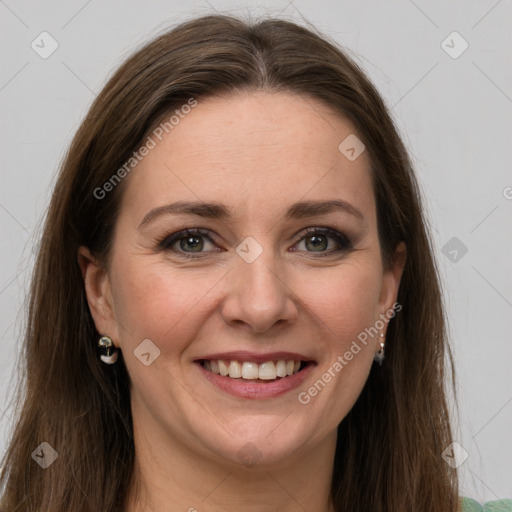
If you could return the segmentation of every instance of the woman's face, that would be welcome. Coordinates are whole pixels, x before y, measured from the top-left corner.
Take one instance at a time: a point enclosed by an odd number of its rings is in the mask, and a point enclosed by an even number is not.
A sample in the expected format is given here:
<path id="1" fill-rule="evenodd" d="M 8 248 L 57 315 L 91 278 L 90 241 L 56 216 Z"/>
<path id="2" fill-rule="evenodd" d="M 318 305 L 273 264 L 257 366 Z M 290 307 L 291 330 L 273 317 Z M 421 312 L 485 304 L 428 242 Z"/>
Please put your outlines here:
<path id="1" fill-rule="evenodd" d="M 237 95 L 229 99 L 203 99 L 167 133 L 153 138 L 156 144 L 128 176 L 115 232 L 108 271 L 103 271 L 84 248 L 82 258 L 90 307 L 99 333 L 111 336 L 122 351 L 131 381 L 133 423 L 150 439 L 165 439 L 205 458 L 241 465 L 283 463 L 328 443 L 332 450 L 338 424 L 351 409 L 363 388 L 381 339 L 369 328 L 376 326 L 385 334 L 387 324 L 382 319 L 395 303 L 403 262 L 385 272 L 378 241 L 376 211 L 367 153 L 357 144 L 352 126 L 318 101 L 289 94 L 256 92 Z M 172 236 L 186 228 L 196 231 Z"/>

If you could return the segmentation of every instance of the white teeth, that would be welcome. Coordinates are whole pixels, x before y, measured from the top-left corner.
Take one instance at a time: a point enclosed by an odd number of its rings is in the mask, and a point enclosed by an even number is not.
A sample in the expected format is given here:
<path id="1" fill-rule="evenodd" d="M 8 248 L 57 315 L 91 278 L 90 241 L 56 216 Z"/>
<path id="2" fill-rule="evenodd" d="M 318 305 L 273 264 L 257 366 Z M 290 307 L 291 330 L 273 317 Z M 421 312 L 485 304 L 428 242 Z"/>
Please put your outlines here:
<path id="1" fill-rule="evenodd" d="M 257 363 L 247 362 L 243 362 L 242 369 L 242 377 L 245 379 L 257 379 L 258 377 L 258 365 Z"/>
<path id="2" fill-rule="evenodd" d="M 239 378 L 242 376 L 241 369 L 240 365 L 238 361 L 231 361 L 229 365 L 228 371 L 229 373 L 229 377 L 234 378 Z"/>
<path id="3" fill-rule="evenodd" d="M 277 377 L 285 377 L 287 376 L 286 367 L 286 362 L 282 360 L 279 360 L 276 365 L 276 373 Z"/>
<path id="4" fill-rule="evenodd" d="M 272 362 L 265 362 L 259 366 L 259 379 L 266 380 L 270 380 L 275 379 L 277 375 L 276 372 L 276 367 L 274 363 Z"/>
<path id="5" fill-rule="evenodd" d="M 224 361 L 220 360 L 218 361 L 219 371 L 221 376 L 227 376 L 229 373 L 228 367 L 225 363 Z"/>
<path id="6" fill-rule="evenodd" d="M 203 367 L 215 374 L 236 379 L 242 378 L 248 380 L 274 380 L 277 378 L 283 378 L 294 374 L 298 372 L 301 365 L 301 361 L 287 361 L 283 360 L 273 361 L 268 361 L 261 364 L 247 361 L 241 362 L 233 360 L 232 361 L 220 360 L 203 360 Z"/>

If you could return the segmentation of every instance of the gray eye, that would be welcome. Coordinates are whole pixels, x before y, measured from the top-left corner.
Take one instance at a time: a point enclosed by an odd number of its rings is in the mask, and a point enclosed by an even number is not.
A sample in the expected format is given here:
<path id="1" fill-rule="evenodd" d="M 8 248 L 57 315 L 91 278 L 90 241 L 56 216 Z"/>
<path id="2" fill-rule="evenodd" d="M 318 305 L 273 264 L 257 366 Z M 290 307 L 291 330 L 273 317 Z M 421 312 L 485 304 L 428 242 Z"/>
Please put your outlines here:
<path id="1" fill-rule="evenodd" d="M 327 249 L 328 245 L 328 237 L 324 235 L 310 235 L 305 238 L 307 248 L 313 251 L 322 251 Z"/>
<path id="2" fill-rule="evenodd" d="M 204 246 L 204 242 L 202 236 L 193 235 L 195 236 L 191 236 L 185 237 L 180 239 L 180 248 L 186 252 L 188 248 L 193 249 L 189 252 L 201 252 Z"/>

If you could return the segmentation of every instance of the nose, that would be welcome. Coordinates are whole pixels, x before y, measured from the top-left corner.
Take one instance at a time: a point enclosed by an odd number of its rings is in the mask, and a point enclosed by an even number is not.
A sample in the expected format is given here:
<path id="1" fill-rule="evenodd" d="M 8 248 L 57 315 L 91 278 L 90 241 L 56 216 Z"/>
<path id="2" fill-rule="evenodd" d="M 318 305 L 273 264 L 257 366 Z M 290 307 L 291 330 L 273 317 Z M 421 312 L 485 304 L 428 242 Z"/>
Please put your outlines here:
<path id="1" fill-rule="evenodd" d="M 254 333 L 265 333 L 269 331 L 275 326 L 280 325 L 293 324 L 298 316 L 298 311 L 295 294 L 285 279 L 285 274 L 280 264 L 276 264 L 272 256 L 265 257 L 265 250 L 254 262 L 248 263 L 241 258 L 235 263 L 236 267 L 228 275 L 228 291 L 222 305 L 221 312 L 225 322 L 232 326 L 241 325 Z"/>

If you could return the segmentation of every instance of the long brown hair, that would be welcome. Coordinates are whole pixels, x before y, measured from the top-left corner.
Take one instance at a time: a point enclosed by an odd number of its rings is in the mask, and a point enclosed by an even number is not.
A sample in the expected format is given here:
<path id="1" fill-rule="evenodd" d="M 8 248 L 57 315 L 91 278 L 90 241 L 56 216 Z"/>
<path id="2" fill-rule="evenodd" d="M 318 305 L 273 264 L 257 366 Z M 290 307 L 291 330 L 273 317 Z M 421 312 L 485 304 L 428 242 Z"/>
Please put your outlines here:
<path id="1" fill-rule="evenodd" d="M 383 101 L 362 70 L 333 42 L 311 30 L 280 19 L 265 19 L 250 23 L 230 16 L 215 15 L 189 20 L 155 39 L 126 60 L 97 97 L 79 129 L 64 160 L 50 204 L 31 285 L 27 329 L 22 353 L 16 427 L 3 462 L 1 511 L 74 512 L 122 511 L 134 468 L 134 448 L 128 376 L 122 356 L 116 365 L 108 366 L 99 361 L 96 350 L 98 336 L 87 303 L 77 257 L 78 247 L 85 246 L 106 265 L 125 180 L 110 189 L 107 197 L 100 199 L 97 190 L 125 164 L 163 117 L 189 100 L 247 90 L 282 91 L 320 100 L 353 124 L 369 155 L 377 209 L 379 239 L 385 267 L 391 264 L 397 243 L 406 242 L 407 258 L 397 299 L 403 310 L 390 321 L 387 333 L 386 358 L 382 367 L 374 366 L 356 404 L 339 425 L 331 492 L 336 511 L 362 512 L 455 512 L 458 504 L 457 474 L 442 458 L 442 452 L 452 441 L 446 394 L 445 374 L 454 379 L 438 276 L 418 186 L 407 153 Z M 45 441 L 59 453 L 56 461 L 44 470 L 33 460 L 32 452 Z"/>

